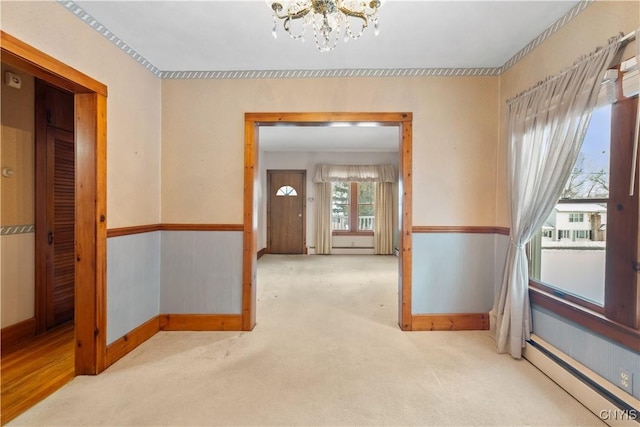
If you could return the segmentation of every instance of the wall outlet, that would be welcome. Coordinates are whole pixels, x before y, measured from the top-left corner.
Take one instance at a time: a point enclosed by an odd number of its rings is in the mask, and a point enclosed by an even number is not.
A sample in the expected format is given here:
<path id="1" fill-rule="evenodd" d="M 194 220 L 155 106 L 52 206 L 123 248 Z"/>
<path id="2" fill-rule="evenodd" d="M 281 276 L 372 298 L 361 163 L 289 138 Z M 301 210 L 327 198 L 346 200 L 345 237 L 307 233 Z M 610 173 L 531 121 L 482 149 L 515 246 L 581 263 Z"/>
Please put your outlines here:
<path id="1" fill-rule="evenodd" d="M 619 386 L 624 390 L 631 394 L 633 393 L 633 373 L 625 369 L 620 367 L 619 370 Z"/>

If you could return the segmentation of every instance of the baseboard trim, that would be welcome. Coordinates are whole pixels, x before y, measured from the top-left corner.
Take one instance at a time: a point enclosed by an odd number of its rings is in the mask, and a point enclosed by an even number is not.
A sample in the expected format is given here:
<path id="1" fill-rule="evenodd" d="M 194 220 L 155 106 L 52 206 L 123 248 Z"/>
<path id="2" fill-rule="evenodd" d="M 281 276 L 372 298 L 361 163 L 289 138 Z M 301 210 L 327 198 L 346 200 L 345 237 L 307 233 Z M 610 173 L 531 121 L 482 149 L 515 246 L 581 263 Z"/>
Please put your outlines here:
<path id="1" fill-rule="evenodd" d="M 11 349 L 25 340 L 35 336 L 36 328 L 36 323 L 35 316 L 31 318 L 14 324 L 1 329 L 0 332 L 1 339 L 0 340 L 1 349 L 2 353 Z"/>
<path id="2" fill-rule="evenodd" d="M 492 234 L 509 235 L 510 229 L 506 227 L 490 226 L 412 226 L 412 233 L 460 233 L 483 234 Z"/>
<path id="3" fill-rule="evenodd" d="M 264 249 L 259 250 L 257 254 L 257 259 L 259 259 L 267 253 L 266 250 L 266 248 L 262 248 Z"/>
<path id="4" fill-rule="evenodd" d="M 607 424 L 611 426 L 639 426 L 640 412 L 640 400 L 624 392 L 607 380 L 573 359 L 539 337 L 532 335 L 531 341 L 527 342 L 523 355 L 527 360 Z"/>
<path id="5" fill-rule="evenodd" d="M 449 313 L 447 314 L 420 314 L 412 316 L 412 331 L 449 331 L 472 330 L 489 330 L 489 313 Z"/>
<path id="6" fill-rule="evenodd" d="M 134 329 L 108 346 L 106 350 L 106 362 L 108 367 L 123 357 L 141 344 L 148 340 L 160 330 L 160 316 L 154 316 L 154 317 Z"/>
<path id="7" fill-rule="evenodd" d="M 242 316 L 239 314 L 235 315 L 181 314 L 163 314 L 159 316 L 160 318 L 160 330 L 165 331 L 242 331 Z"/>

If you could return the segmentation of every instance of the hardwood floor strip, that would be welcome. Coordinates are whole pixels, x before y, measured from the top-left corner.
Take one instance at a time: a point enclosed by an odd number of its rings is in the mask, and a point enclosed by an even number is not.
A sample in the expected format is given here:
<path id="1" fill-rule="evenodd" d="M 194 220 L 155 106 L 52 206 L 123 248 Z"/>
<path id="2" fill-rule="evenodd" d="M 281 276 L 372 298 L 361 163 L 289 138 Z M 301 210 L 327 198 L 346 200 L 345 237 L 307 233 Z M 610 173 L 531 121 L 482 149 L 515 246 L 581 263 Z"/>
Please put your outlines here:
<path id="1" fill-rule="evenodd" d="M 46 333 L 27 340 L 2 354 L 2 368 L 0 374 L 1 389 L 0 394 L 0 422 L 4 425 L 60 388 L 75 377 L 74 358 L 75 349 L 74 342 L 74 325 L 69 323 Z"/>
<path id="2" fill-rule="evenodd" d="M 162 314 L 160 317 L 160 330 L 167 331 L 238 331 L 242 330 L 242 315 L 227 315 L 187 314 Z"/>
<path id="3" fill-rule="evenodd" d="M 489 330 L 489 313 L 452 313 L 450 314 L 433 314 L 429 315 L 425 314 L 418 315 L 414 315 L 412 323 L 413 331 L 438 331 L 475 330 Z"/>
<path id="4" fill-rule="evenodd" d="M 34 317 L 4 328 L 0 331 L 1 341 L 0 340 L 1 350 L 3 354 L 22 342 L 34 336 L 36 328 L 36 322 Z"/>

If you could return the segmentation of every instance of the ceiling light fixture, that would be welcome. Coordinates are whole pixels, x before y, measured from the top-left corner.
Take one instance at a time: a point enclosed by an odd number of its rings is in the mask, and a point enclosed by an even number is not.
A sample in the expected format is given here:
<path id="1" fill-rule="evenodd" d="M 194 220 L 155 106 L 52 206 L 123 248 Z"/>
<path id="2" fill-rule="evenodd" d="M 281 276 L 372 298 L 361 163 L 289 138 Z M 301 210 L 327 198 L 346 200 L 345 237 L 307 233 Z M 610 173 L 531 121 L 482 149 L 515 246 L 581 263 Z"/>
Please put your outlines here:
<path id="1" fill-rule="evenodd" d="M 273 12 L 273 18 L 274 24 L 272 34 L 277 39 L 277 26 L 278 20 L 282 20 L 284 30 L 294 39 L 304 41 L 304 35 L 308 27 L 312 26 L 316 46 L 322 52 L 332 51 L 336 46 L 342 32 L 345 42 L 351 39 L 358 39 L 371 22 L 373 22 L 375 36 L 379 34 L 379 26 L 377 14 L 384 0 L 265 0 Z M 354 22 L 360 30 L 355 32 L 351 29 Z"/>

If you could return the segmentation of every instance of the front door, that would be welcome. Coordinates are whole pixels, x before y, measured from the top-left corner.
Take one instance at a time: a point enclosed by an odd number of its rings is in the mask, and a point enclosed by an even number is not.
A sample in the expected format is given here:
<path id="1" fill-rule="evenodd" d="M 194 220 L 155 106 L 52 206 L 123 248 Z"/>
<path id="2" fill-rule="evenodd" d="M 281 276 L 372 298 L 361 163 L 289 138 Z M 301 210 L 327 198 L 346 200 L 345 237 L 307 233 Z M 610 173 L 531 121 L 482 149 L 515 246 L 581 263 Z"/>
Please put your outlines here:
<path id="1" fill-rule="evenodd" d="M 305 240 L 305 197 L 306 171 L 294 170 L 268 170 L 267 175 L 268 180 L 267 235 L 267 252 L 274 254 L 301 254 L 306 253 Z"/>

